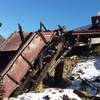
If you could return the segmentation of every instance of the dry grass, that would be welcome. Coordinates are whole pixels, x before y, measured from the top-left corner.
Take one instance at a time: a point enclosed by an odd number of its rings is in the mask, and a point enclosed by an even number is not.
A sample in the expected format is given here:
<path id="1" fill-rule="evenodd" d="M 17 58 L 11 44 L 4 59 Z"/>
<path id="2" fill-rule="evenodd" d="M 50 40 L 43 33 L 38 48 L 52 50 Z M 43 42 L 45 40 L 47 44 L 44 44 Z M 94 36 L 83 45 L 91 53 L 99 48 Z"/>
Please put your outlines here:
<path id="1" fill-rule="evenodd" d="M 78 62 L 78 60 L 76 58 L 78 57 L 74 56 L 72 57 L 66 58 L 64 62 L 64 68 L 63 77 L 64 79 L 67 78 L 67 77 L 71 72 L 74 67 L 75 67 Z"/>
<path id="2" fill-rule="evenodd" d="M 100 55 L 100 45 L 98 45 L 94 50 L 95 53 L 99 55 Z"/>

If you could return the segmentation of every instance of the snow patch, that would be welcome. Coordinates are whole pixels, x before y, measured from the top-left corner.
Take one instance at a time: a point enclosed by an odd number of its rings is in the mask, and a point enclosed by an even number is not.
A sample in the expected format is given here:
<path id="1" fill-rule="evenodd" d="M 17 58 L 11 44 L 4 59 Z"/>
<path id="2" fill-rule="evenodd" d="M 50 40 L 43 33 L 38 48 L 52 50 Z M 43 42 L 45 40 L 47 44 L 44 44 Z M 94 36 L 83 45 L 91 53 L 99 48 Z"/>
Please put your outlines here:
<path id="1" fill-rule="evenodd" d="M 53 88 L 49 88 L 45 90 L 44 93 L 35 93 L 31 92 L 29 93 L 25 93 L 21 95 L 20 95 L 14 100 L 64 100 L 64 95 L 66 98 L 66 96 L 71 99 L 79 100 L 83 100 L 76 94 L 72 92 L 74 91 L 71 89 L 59 89 Z"/>
<path id="2" fill-rule="evenodd" d="M 96 80 L 94 79 L 98 76 L 100 76 L 100 57 L 96 57 L 91 59 L 90 59 L 84 62 L 82 62 L 78 63 L 76 67 L 74 68 L 72 72 L 73 74 L 76 73 L 80 75 L 80 78 L 85 79 L 83 78 L 91 80 Z"/>

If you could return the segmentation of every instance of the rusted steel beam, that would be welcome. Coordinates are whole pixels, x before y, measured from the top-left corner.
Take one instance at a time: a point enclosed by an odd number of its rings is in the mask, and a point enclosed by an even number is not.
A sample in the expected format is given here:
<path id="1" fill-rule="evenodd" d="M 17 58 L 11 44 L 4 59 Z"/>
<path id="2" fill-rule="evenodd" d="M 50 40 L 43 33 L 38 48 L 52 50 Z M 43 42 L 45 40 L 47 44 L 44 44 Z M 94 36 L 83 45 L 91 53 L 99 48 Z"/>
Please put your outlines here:
<path id="1" fill-rule="evenodd" d="M 100 34 L 100 29 L 95 29 L 91 30 L 78 30 L 72 31 L 72 35 L 78 35 L 76 34 L 83 35 L 94 34 L 95 35 L 96 34 Z"/>

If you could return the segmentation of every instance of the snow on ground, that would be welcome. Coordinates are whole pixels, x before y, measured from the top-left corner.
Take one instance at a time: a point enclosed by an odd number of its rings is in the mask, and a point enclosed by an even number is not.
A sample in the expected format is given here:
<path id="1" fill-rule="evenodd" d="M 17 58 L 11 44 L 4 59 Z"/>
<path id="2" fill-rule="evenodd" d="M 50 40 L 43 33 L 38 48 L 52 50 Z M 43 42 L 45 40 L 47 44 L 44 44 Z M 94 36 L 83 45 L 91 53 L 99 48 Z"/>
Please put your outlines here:
<path id="1" fill-rule="evenodd" d="M 73 76 L 77 75 L 78 77 L 79 78 L 73 81 L 72 82 L 70 85 L 71 86 L 66 86 L 66 88 L 77 89 L 83 89 L 84 86 L 84 90 L 89 92 L 91 95 L 95 95 L 98 94 L 97 89 L 98 86 L 100 90 L 100 56 L 92 56 L 87 59 L 89 60 L 84 60 L 78 63 L 74 69 L 73 70 L 71 74 L 71 76 Z M 94 81 L 99 77 L 99 81 L 98 82 Z M 87 83 L 88 84 L 84 84 L 83 81 Z"/>
<path id="2" fill-rule="evenodd" d="M 96 56 L 98 57 L 93 57 L 86 61 L 78 63 L 77 65 L 72 72 L 73 74 L 76 73 L 80 75 L 80 78 L 85 79 L 83 78 L 91 80 L 95 80 L 97 76 L 100 76 L 100 57 Z"/>
<path id="3" fill-rule="evenodd" d="M 64 98 L 68 98 L 78 100 L 82 100 L 79 96 L 72 92 L 74 91 L 71 89 L 61 89 L 53 88 L 49 88 L 45 90 L 44 93 L 35 93 L 31 92 L 29 93 L 25 93 L 21 95 L 20 95 L 16 98 L 14 100 L 68 100 Z M 10 99 L 12 100 L 14 99 Z"/>

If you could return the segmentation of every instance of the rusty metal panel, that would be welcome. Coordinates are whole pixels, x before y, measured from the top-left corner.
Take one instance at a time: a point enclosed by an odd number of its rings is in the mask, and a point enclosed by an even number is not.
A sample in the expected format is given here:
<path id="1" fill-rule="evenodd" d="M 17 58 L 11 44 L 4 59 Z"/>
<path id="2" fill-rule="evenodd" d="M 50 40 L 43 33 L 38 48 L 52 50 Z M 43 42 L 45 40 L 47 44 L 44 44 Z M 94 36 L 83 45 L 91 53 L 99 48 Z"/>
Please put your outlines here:
<path id="1" fill-rule="evenodd" d="M 34 39 L 30 42 L 30 43 L 25 49 L 22 54 L 23 56 L 31 62 L 33 59 L 34 61 L 36 57 L 37 57 L 39 53 L 42 49 L 45 44 L 45 43 L 39 35 L 35 35 Z M 44 32 L 46 33 L 42 33 L 46 40 L 46 41 L 50 41 L 49 40 L 52 35 L 51 33 L 53 32 Z"/>
<path id="2" fill-rule="evenodd" d="M 16 83 L 12 82 L 14 81 L 12 80 L 6 75 L 5 76 L 3 79 L 4 88 L 5 94 L 4 92 L 4 97 L 8 97 L 10 93 L 11 94 L 13 92 L 10 90 L 13 90 L 17 88 L 17 87 Z"/>
<path id="3" fill-rule="evenodd" d="M 29 68 L 28 64 L 27 64 L 21 56 L 19 56 L 17 60 L 15 62 L 12 67 L 8 72 L 7 74 L 11 76 L 14 80 L 16 80 L 17 83 L 21 82 L 20 81 L 24 76 L 28 70 Z"/>
<path id="4" fill-rule="evenodd" d="M 15 33 L 13 33 L 0 47 L 0 51 L 8 51 L 17 50 L 21 44 L 22 42 L 20 36 L 18 32 Z M 24 37 L 27 37 L 28 33 L 23 33 Z"/>
<path id="5" fill-rule="evenodd" d="M 3 96 L 8 97 L 9 97 L 13 91 L 17 88 L 18 84 L 20 84 L 20 82 L 28 71 L 30 67 L 29 66 L 27 62 L 23 59 L 23 57 L 27 59 L 30 62 L 34 61 L 37 57 L 39 53 L 40 53 L 43 48 L 45 44 L 45 43 L 42 38 L 43 37 L 41 37 L 37 34 L 33 35 L 29 38 L 29 39 L 23 46 L 15 57 L 10 63 L 7 67 L 3 72 L 2 74 L 3 78 L 5 91 L 5 95 Z M 42 34 L 46 40 L 48 42 L 51 38 L 53 36 L 53 32 L 43 32 Z"/>

